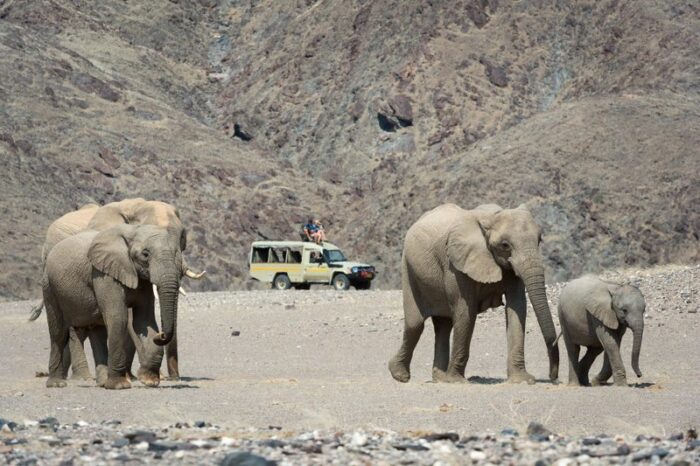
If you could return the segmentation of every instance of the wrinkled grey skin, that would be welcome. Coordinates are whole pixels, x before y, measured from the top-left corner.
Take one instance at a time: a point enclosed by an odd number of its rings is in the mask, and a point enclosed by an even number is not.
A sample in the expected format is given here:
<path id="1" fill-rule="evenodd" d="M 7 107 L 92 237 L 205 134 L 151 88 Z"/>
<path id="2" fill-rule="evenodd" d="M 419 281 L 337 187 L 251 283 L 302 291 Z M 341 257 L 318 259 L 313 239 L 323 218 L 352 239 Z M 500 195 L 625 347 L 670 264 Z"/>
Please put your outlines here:
<path id="1" fill-rule="evenodd" d="M 54 246 L 67 237 L 86 230 L 102 231 L 119 224 L 154 225 L 170 228 L 173 232 L 171 239 L 173 245 L 179 245 L 182 252 L 186 246 L 186 233 L 176 208 L 169 204 L 158 201 L 150 201 L 140 198 L 133 198 L 111 203 L 101 207 L 94 204 L 89 204 L 76 211 L 66 214 L 55 221 L 48 228 L 42 252 L 42 264 L 45 264 L 46 258 Z M 91 378 L 83 345 L 88 333 L 83 329 L 70 329 L 68 366 L 72 366 L 74 378 L 85 379 Z M 171 379 L 179 379 L 179 370 L 177 348 L 177 338 L 176 334 L 166 348 L 168 372 Z M 32 309 L 30 320 L 35 320 L 40 316 L 43 302 Z M 133 360 L 135 348 L 128 349 L 129 361 Z"/>
<path id="2" fill-rule="evenodd" d="M 620 352 L 621 339 L 629 326 L 633 334 L 632 366 L 637 376 L 641 377 L 642 373 L 639 368 L 639 359 L 644 327 L 645 300 L 639 289 L 633 286 L 604 281 L 594 276 L 585 276 L 570 282 L 561 292 L 558 311 L 561 328 L 569 359 L 569 385 L 589 385 L 588 376 L 589 370 L 595 359 L 601 352 L 605 352 L 604 364 L 599 374 L 591 380 L 591 385 L 598 385 L 613 376 L 614 385 L 627 386 L 626 375 Z M 580 346 L 587 346 L 586 354 L 579 360 Z"/>
<path id="3" fill-rule="evenodd" d="M 427 212 L 407 232 L 404 244 L 402 263 L 403 300 L 405 323 L 402 346 L 389 363 L 390 374 L 398 381 L 407 382 L 410 378 L 410 363 L 414 349 L 422 333 L 425 319 L 432 318 L 435 331 L 433 377 L 434 381 L 463 382 L 474 325 L 478 314 L 501 304 L 505 293 L 508 352 L 507 363 L 507 381 L 534 383 L 535 378 L 526 371 L 524 356 L 524 334 L 526 314 L 526 294 L 530 298 L 547 345 L 550 365 L 549 378 L 557 380 L 559 356 L 554 327 L 545 292 L 544 267 L 539 251 L 540 231 L 531 214 L 524 208 L 505 210 L 496 205 L 485 205 L 473 210 L 464 210 L 453 204 L 446 204 Z M 450 355 L 450 334 L 453 329 L 453 347 Z"/>
<path id="4" fill-rule="evenodd" d="M 139 353 L 140 367 L 137 378 L 147 386 L 157 386 L 160 380 L 159 370 L 163 355 L 163 346 L 170 342 L 175 332 L 177 315 L 178 290 L 183 273 L 180 247 L 172 245 L 173 230 L 149 225 L 120 225 L 101 232 L 89 231 L 72 236 L 56 244 L 48 255 L 42 284 L 51 344 L 48 387 L 64 387 L 68 369 L 66 358 L 69 328 L 86 329 L 93 346 L 98 384 L 109 389 L 129 388 L 131 384 L 127 376 L 129 359 L 128 348 L 132 342 Z M 157 287 L 160 298 L 161 323 L 162 333 L 158 333 L 154 309 L 153 284 Z"/>

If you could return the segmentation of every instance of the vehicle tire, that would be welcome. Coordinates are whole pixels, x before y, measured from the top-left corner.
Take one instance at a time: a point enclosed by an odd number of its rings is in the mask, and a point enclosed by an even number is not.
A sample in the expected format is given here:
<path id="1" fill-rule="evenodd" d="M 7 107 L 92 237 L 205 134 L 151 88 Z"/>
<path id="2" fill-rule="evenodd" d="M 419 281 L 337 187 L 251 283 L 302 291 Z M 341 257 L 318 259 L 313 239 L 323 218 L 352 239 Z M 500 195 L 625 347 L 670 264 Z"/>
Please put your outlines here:
<path id="1" fill-rule="evenodd" d="M 368 281 L 364 282 L 359 282 L 355 284 L 355 288 L 358 290 L 369 290 L 371 287 L 371 281 Z"/>
<path id="2" fill-rule="evenodd" d="M 348 290 L 350 286 L 350 281 L 348 277 L 343 273 L 339 273 L 333 277 L 332 284 L 335 289 L 341 291 Z"/>
<path id="3" fill-rule="evenodd" d="M 311 285 L 308 283 L 300 283 L 294 285 L 294 288 L 300 290 L 309 290 Z"/>
<path id="4" fill-rule="evenodd" d="M 291 288 L 291 282 L 289 278 L 286 274 L 278 274 L 274 279 L 272 285 L 273 289 L 282 290 L 287 290 Z"/>

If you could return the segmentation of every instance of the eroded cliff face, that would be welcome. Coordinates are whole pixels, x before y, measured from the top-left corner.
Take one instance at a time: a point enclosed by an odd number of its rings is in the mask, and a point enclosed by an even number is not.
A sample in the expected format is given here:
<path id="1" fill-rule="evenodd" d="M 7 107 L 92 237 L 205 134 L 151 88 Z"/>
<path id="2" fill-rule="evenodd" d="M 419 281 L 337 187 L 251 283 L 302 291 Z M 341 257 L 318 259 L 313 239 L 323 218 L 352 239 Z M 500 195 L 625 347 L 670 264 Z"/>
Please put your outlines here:
<path id="1" fill-rule="evenodd" d="M 250 241 L 259 238 L 295 238 L 298 225 L 309 214 L 320 215 L 334 240 L 350 255 L 379 265 L 379 287 L 398 287 L 401 246 L 406 228 L 426 210 L 446 201 L 468 207 L 491 201 L 510 207 L 526 202 L 545 229 L 544 253 L 550 276 L 561 280 L 588 270 L 625 265 L 699 261 L 700 84 L 700 11 L 689 2 L 635 1 L 549 2 L 527 1 L 382 2 L 228 1 L 17 1 L 0 2 L 0 166 L 3 189 L 0 234 L 0 297 L 38 296 L 40 246 L 45 229 L 54 218 L 85 203 L 140 196 L 175 202 L 189 228 L 188 257 L 193 267 L 206 267 L 211 274 L 196 290 L 248 287 L 246 255 Z"/>

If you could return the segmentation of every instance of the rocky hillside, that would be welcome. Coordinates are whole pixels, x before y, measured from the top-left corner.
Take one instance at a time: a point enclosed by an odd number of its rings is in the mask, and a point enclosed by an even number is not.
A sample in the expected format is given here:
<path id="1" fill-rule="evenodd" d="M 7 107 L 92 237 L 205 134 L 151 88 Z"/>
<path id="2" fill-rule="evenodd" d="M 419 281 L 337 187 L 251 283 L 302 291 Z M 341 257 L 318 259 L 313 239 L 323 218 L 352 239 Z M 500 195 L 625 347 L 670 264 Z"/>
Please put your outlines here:
<path id="1" fill-rule="evenodd" d="M 468 207 L 487 201 L 512 206 L 526 202 L 545 228 L 545 250 L 551 278 L 560 279 L 610 266 L 700 261 L 700 63 L 700 9 L 691 2 L 653 0 L 564 2 L 474 0 L 446 2 L 410 1 L 280 1 L 240 2 L 231 0 L 165 1 L 0 0 L 0 177 L 3 186 L 0 204 L 0 297 L 37 297 L 39 251 L 43 233 L 53 218 L 84 203 L 142 196 L 177 203 L 189 228 L 188 261 L 211 272 L 198 290 L 248 287 L 245 261 L 249 242 L 257 238 L 292 238 L 301 219 L 313 211 L 323 218 L 333 239 L 351 255 L 378 264 L 381 287 L 397 287 L 401 244 L 405 230 L 423 211 L 447 200 Z"/>

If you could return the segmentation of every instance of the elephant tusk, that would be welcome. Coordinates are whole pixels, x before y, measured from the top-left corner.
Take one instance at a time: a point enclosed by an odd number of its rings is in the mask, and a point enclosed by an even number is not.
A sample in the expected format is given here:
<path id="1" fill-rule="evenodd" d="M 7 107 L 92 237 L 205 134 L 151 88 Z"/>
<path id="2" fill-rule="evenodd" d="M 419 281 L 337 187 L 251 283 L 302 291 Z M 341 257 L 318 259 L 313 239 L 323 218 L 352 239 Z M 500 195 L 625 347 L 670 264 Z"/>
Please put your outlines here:
<path id="1" fill-rule="evenodd" d="M 190 278 L 195 280 L 199 280 L 203 278 L 203 277 L 206 273 L 206 271 L 201 271 L 203 272 L 197 273 L 193 272 L 191 269 L 187 268 L 185 272 L 185 275 Z"/>
<path id="2" fill-rule="evenodd" d="M 157 287 L 156 285 L 152 285 L 153 293 L 156 301 L 159 301 L 159 296 L 158 292 Z"/>
<path id="3" fill-rule="evenodd" d="M 187 296 L 187 292 L 181 287 L 179 287 L 179 293 L 184 296 Z"/>

